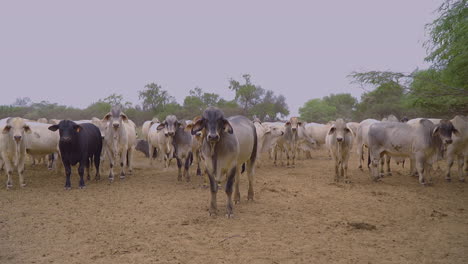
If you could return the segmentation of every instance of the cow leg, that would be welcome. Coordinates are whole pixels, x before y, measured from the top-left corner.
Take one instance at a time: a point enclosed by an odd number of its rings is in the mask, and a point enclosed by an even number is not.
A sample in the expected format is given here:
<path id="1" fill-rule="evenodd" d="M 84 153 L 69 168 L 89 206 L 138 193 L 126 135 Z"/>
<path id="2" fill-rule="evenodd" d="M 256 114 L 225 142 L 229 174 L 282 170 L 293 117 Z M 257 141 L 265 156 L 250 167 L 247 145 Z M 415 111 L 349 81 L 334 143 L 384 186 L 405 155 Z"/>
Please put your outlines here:
<path id="1" fill-rule="evenodd" d="M 114 181 L 114 174 L 113 170 L 114 164 L 114 156 L 111 150 L 110 149 L 106 150 L 108 151 L 108 155 L 107 155 L 109 162 L 109 169 L 110 167 L 109 173 L 109 177 L 108 177 L 111 183 L 112 182 Z"/>
<path id="2" fill-rule="evenodd" d="M 464 165 L 464 157 L 461 153 L 460 155 L 457 155 L 458 175 L 459 173 L 459 181 L 463 182 L 465 181 L 464 176 L 464 169 L 463 171 Z"/>
<path id="3" fill-rule="evenodd" d="M 236 182 L 238 177 L 239 171 L 238 166 L 236 166 L 229 171 L 226 185 L 227 205 L 226 204 L 227 212 L 226 214 L 227 218 L 232 218 L 233 216 L 233 207 L 232 198 L 233 184 L 236 179 Z"/>
<path id="4" fill-rule="evenodd" d="M 454 155 L 451 153 L 447 153 L 447 169 L 445 179 L 447 181 L 451 181 L 451 174 L 450 172 L 454 162 Z"/>
<path id="5" fill-rule="evenodd" d="M 149 150 L 148 148 L 149 154 L 149 164 L 152 168 L 153 164 L 153 159 L 154 161 L 153 156 L 154 148 L 151 144 L 150 142 L 149 145 Z"/>
<path id="6" fill-rule="evenodd" d="M 286 166 L 289 167 L 290 167 L 290 163 L 289 159 L 290 161 L 289 150 L 286 150 L 286 154 L 287 162 Z"/>
<path id="7" fill-rule="evenodd" d="M 81 161 L 78 168 L 78 173 L 80 178 L 79 183 L 79 187 L 80 189 L 84 189 L 85 188 L 84 175 L 84 169 L 87 162 L 88 161 Z"/>
<path id="8" fill-rule="evenodd" d="M 247 200 L 254 200 L 254 191 L 253 187 L 254 181 L 253 179 L 254 175 L 255 165 L 256 161 L 249 161 L 248 163 L 247 161 L 246 167 L 249 184 Z"/>
<path id="9" fill-rule="evenodd" d="M 349 180 L 347 172 L 348 166 L 348 162 L 349 156 L 345 157 L 345 158 L 343 162 L 343 170 L 344 168 L 343 172 L 344 182 L 349 184 L 350 182 L 351 184 L 350 178 Z"/>
<path id="10" fill-rule="evenodd" d="M 357 152 L 359 159 L 359 164 L 358 168 L 362 170 L 363 156 L 363 146 L 358 144 L 357 151 Z"/>
<path id="11" fill-rule="evenodd" d="M 124 146 L 124 147 L 121 154 L 121 164 L 120 162 L 121 168 L 120 179 L 125 179 L 127 163 L 127 154 L 128 152 L 127 147 Z"/>
<path id="12" fill-rule="evenodd" d="M 94 163 L 96 171 L 95 178 L 96 181 L 100 180 L 100 155 L 94 155 Z"/>
<path id="13" fill-rule="evenodd" d="M 277 151 L 275 146 L 272 150 L 272 153 L 274 157 L 274 166 L 277 166 Z"/>
<path id="14" fill-rule="evenodd" d="M 176 158 L 178 170 L 178 181 L 181 181 L 182 179 L 182 162 L 180 158 Z"/>
<path id="15" fill-rule="evenodd" d="M 388 155 L 386 155 L 386 162 L 387 172 L 387 176 L 392 176 L 391 168 L 390 167 L 391 157 Z"/>
<path id="16" fill-rule="evenodd" d="M 190 178 L 190 171 L 189 171 L 191 159 L 193 159 L 192 152 L 189 152 L 188 156 L 185 160 L 185 164 L 184 171 L 187 183 L 188 181 L 189 183 L 191 179 Z"/>
<path id="17" fill-rule="evenodd" d="M 240 189 L 239 185 L 240 183 L 241 167 L 239 166 L 238 165 L 236 171 L 235 175 L 234 190 L 234 201 L 236 204 L 240 202 Z M 227 192 L 227 187 L 226 190 Z"/>
<path id="18" fill-rule="evenodd" d="M 380 158 L 380 177 L 384 177 L 385 173 L 384 172 L 384 167 L 385 163 L 386 155 L 382 156 Z"/>
<path id="19" fill-rule="evenodd" d="M 215 215 L 217 215 L 217 201 L 216 197 L 218 189 L 218 184 L 214 177 L 209 173 L 207 173 L 209 178 L 210 184 L 210 188 L 211 196 L 209 212 L 210 216 Z"/>
<path id="20" fill-rule="evenodd" d="M 295 162 L 296 154 L 297 150 L 293 148 L 292 155 L 292 166 L 290 166 L 294 168 L 295 166 Z"/>
<path id="21" fill-rule="evenodd" d="M 85 165 L 87 177 L 88 182 L 89 181 L 91 180 L 90 173 L 90 168 L 91 158 L 87 158 L 86 161 Z"/>
<path id="22" fill-rule="evenodd" d="M 425 185 L 426 184 L 424 176 L 425 163 L 423 158 L 417 156 L 416 159 L 416 169 L 418 173 L 419 177 L 419 183 L 423 185 Z"/>
<path id="23" fill-rule="evenodd" d="M 2 158 L 4 162 L 5 169 L 7 176 L 6 188 L 9 189 L 13 187 L 13 183 L 11 177 L 13 170 L 11 162 L 6 155 L 2 155 Z"/>
<path id="24" fill-rule="evenodd" d="M 133 161 L 134 147 L 132 147 L 128 150 L 128 154 L 127 156 L 128 160 L 127 162 L 128 172 L 131 176 L 133 173 Z"/>
<path id="25" fill-rule="evenodd" d="M 70 190 L 71 188 L 71 183 L 70 179 L 71 173 L 71 166 L 69 162 L 67 161 L 63 163 L 65 164 L 64 165 L 66 177 L 65 190 Z"/>
<path id="26" fill-rule="evenodd" d="M 335 169 L 335 173 L 334 182 L 338 182 L 339 178 L 339 162 L 336 160 L 334 160 Z"/>

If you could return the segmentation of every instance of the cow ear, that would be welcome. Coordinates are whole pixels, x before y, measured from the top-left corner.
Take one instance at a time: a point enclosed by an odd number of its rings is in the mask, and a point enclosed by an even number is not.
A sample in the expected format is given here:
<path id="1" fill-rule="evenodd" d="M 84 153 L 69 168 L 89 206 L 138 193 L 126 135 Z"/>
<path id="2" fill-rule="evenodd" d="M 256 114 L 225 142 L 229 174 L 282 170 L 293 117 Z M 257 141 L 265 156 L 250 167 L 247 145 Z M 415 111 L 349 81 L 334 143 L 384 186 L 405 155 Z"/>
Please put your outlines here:
<path id="1" fill-rule="evenodd" d="M 58 125 L 51 125 L 53 126 L 49 126 L 48 129 L 52 131 L 56 131 L 60 128 L 59 127 Z"/>
<path id="2" fill-rule="evenodd" d="M 74 125 L 73 128 L 75 131 L 79 133 L 82 129 L 83 128 L 79 125 Z"/>
<path id="3" fill-rule="evenodd" d="M 10 125 L 6 125 L 2 131 L 3 134 L 6 134 L 10 131 L 11 127 Z"/>
<path id="4" fill-rule="evenodd" d="M 192 130 L 193 126 L 193 124 L 187 124 L 185 128 L 184 127 L 184 131 L 188 132 Z"/>
<path id="5" fill-rule="evenodd" d="M 328 132 L 328 135 L 331 135 L 335 132 L 336 128 L 334 124 L 333 126 L 331 126 Z"/>
<path id="6" fill-rule="evenodd" d="M 32 131 L 31 130 L 29 126 L 28 125 L 24 125 L 23 128 L 26 133 L 31 134 Z"/>
<path id="7" fill-rule="evenodd" d="M 128 118 L 126 114 L 122 113 L 121 112 L 120 116 L 124 122 L 128 122 Z"/>
<path id="8" fill-rule="evenodd" d="M 346 124 L 346 128 L 345 131 L 351 133 L 351 134 L 354 138 L 355 135 L 352 129 L 347 125 Z"/>
<path id="9" fill-rule="evenodd" d="M 165 129 L 165 123 L 162 123 L 158 125 L 157 128 L 158 131 L 163 129 L 164 127 Z"/>
<path id="10" fill-rule="evenodd" d="M 226 119 L 223 120 L 224 126 L 224 131 L 230 134 L 233 134 L 233 129 L 228 120 Z"/>
<path id="11" fill-rule="evenodd" d="M 105 115 L 102 121 L 109 121 L 110 117 L 111 117 L 111 113 L 109 111 L 109 113 Z"/>
<path id="12" fill-rule="evenodd" d="M 290 126 L 291 125 L 291 121 L 290 123 L 289 121 L 285 123 L 285 126 Z"/>
<path id="13" fill-rule="evenodd" d="M 433 129 L 432 134 L 432 136 L 435 136 L 439 131 L 439 125 L 438 125 Z"/>
<path id="14" fill-rule="evenodd" d="M 191 131 L 192 136 L 193 135 L 197 134 L 197 132 L 201 131 L 204 127 L 204 122 L 205 122 L 203 118 L 199 119 L 192 125 Z"/>
<path id="15" fill-rule="evenodd" d="M 460 136 L 460 134 L 458 130 L 454 128 L 452 132 L 454 135 L 459 136 Z"/>
<path id="16" fill-rule="evenodd" d="M 298 126 L 302 126 L 303 123 L 300 121 L 298 122 Z"/>

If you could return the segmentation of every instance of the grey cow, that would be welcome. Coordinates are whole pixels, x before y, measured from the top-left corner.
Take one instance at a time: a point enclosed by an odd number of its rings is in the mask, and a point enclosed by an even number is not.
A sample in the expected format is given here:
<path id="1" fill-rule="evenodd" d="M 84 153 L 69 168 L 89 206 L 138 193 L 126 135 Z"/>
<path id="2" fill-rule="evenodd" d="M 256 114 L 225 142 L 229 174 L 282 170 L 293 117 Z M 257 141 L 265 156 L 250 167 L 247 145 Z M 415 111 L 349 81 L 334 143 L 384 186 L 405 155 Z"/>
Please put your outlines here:
<path id="1" fill-rule="evenodd" d="M 384 122 L 372 124 L 369 129 L 368 135 L 370 156 L 370 160 L 372 163 L 371 174 L 375 181 L 379 178 L 378 165 L 380 159 L 386 154 L 393 157 L 398 157 L 409 158 L 411 162 L 411 172 L 415 167 L 419 176 L 419 182 L 426 185 L 426 174 L 435 157 L 440 149 L 447 145 L 452 143 L 452 132 L 457 133 L 451 122 L 447 120 L 443 120 L 437 125 L 426 119 L 421 119 L 417 125 L 409 125 L 405 123 L 389 122 Z M 429 183 L 433 180 L 429 178 Z"/>
<path id="2" fill-rule="evenodd" d="M 218 183 L 220 183 L 224 174 L 227 174 L 227 180 L 225 189 L 227 197 L 227 217 L 233 217 L 233 208 L 232 201 L 233 185 L 235 180 L 234 202 L 240 202 L 239 182 L 240 170 L 245 162 L 249 181 L 248 199 L 252 201 L 254 196 L 253 187 L 253 176 L 256 159 L 257 149 L 257 139 L 255 127 L 251 121 L 245 117 L 241 116 L 234 116 L 229 118 L 225 118 L 223 113 L 220 109 L 213 107 L 209 107 L 204 112 L 202 117 L 193 125 L 192 134 L 202 131 L 204 139 L 202 145 L 201 151 L 210 183 L 211 197 L 209 212 L 211 216 L 217 214 L 217 201 L 216 197 L 218 189 Z"/>

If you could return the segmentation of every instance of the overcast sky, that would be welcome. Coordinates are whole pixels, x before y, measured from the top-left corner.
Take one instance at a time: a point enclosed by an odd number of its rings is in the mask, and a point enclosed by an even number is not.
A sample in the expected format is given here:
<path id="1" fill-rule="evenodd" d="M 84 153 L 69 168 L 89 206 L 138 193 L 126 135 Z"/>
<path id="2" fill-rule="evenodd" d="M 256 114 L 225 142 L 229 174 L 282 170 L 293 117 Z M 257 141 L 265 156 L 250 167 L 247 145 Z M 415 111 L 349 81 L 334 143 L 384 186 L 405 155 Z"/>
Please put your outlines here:
<path id="1" fill-rule="evenodd" d="M 424 26 L 436 17 L 435 10 L 443 1 L 427 0 L 279 1 L 268 0 L 206 1 L 168 1 L 65 1 L 1 1 L 0 6 L 0 104 L 12 104 L 17 97 L 29 96 L 35 103 L 42 100 L 80 107 L 84 107 L 112 93 L 123 94 L 126 100 L 139 104 L 137 92 L 150 82 L 157 82 L 181 103 L 189 90 L 197 86 L 207 91 L 218 93 L 226 99 L 233 99 L 233 93 L 227 89 L 229 78 L 241 79 L 242 74 L 250 73 L 254 83 L 285 96 L 293 116 L 308 99 L 320 98 L 329 94 L 347 92 L 359 97 L 362 91 L 357 85 L 351 85 L 347 75 L 353 71 L 372 70 L 388 70 L 408 72 L 428 66 L 423 62 L 426 52 L 422 45 L 427 38 Z"/>

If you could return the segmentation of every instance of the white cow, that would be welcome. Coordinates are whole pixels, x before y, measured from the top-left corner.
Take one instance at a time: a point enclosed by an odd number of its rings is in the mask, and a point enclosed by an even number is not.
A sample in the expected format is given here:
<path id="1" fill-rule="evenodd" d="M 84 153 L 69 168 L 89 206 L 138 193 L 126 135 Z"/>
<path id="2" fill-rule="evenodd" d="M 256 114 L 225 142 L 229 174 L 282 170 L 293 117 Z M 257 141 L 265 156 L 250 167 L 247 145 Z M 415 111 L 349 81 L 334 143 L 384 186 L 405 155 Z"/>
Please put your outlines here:
<path id="1" fill-rule="evenodd" d="M 145 121 L 142 126 L 142 138 L 145 140 L 149 139 L 148 138 L 148 134 L 149 130 L 152 125 L 152 124 L 156 123 L 160 123 L 159 119 L 157 118 L 153 118 L 153 119 L 149 121 Z"/>
<path id="2" fill-rule="evenodd" d="M 359 168 L 362 169 L 362 163 L 364 159 L 363 150 L 364 152 L 364 147 L 368 147 L 368 134 L 369 128 L 372 124 L 377 123 L 381 122 L 380 121 L 373 119 L 366 119 L 362 121 L 361 121 L 359 125 L 358 131 L 356 137 L 357 152 L 359 159 Z"/>
<path id="3" fill-rule="evenodd" d="M 457 132 L 452 135 L 453 142 L 447 147 L 447 151 L 446 155 L 447 159 L 447 165 L 446 180 L 449 181 L 451 180 L 450 171 L 455 158 L 458 164 L 458 172 L 460 181 L 465 181 L 465 176 L 468 175 L 468 118 L 463 116 L 457 115 L 451 121 L 453 125 Z"/>
<path id="4" fill-rule="evenodd" d="M 19 180 L 21 187 L 25 187 L 26 185 L 23 174 L 24 170 L 24 163 L 26 156 L 26 139 L 25 135 L 30 134 L 32 131 L 22 118 L 16 117 L 7 119 L 6 122 L 0 122 L 0 128 L 2 133 L 0 135 L 0 156 L 4 163 L 7 176 L 6 188 L 10 188 L 14 186 L 11 177 L 12 171 L 16 166 L 19 176 Z"/>
<path id="5" fill-rule="evenodd" d="M 155 149 L 159 157 L 164 159 L 165 168 L 168 168 L 170 164 L 170 160 L 173 158 L 174 150 L 173 142 L 173 138 L 168 135 L 167 127 L 161 127 L 158 131 L 158 127 L 160 127 L 161 123 L 155 123 L 151 125 L 151 126 L 148 132 L 148 141 L 149 149 L 150 165 L 154 164 L 153 163 L 153 154 Z"/>
<path id="6" fill-rule="evenodd" d="M 111 110 L 103 119 L 107 127 L 104 138 L 105 151 L 107 152 L 107 157 L 110 163 L 109 181 L 114 181 L 114 175 L 113 168 L 116 161 L 120 159 L 121 171 L 120 176 L 121 180 L 125 178 L 127 166 L 130 174 L 133 172 L 133 153 L 135 149 L 136 141 L 136 128 L 134 123 L 128 119 L 127 115 L 123 113 L 120 106 L 114 106 Z"/>
<path id="7" fill-rule="evenodd" d="M 54 160 L 49 162 L 48 167 L 50 169 L 52 169 L 56 161 L 59 160 L 59 141 L 60 137 L 58 131 L 52 131 L 48 129 L 50 124 L 35 122 L 26 122 L 33 132 L 30 134 L 26 134 L 26 153 L 30 155 L 34 158 L 39 158 L 46 157 L 48 160 L 48 155 L 53 154 L 54 156 Z M 61 161 L 58 163 L 61 164 Z"/>
<path id="8" fill-rule="evenodd" d="M 405 123 L 389 122 L 381 122 L 372 124 L 369 129 L 368 138 L 370 156 L 372 163 L 371 174 L 376 181 L 379 177 L 379 173 L 377 168 L 379 160 L 385 155 L 409 158 L 411 162 L 411 169 L 416 168 L 419 175 L 419 183 L 424 184 L 432 181 L 432 178 L 426 179 L 426 175 L 438 152 L 442 148 L 452 143 L 452 133 L 457 134 L 458 132 L 454 128 L 451 122 L 447 120 L 443 120 L 437 125 L 426 119 L 421 119 L 418 124 L 410 125 Z"/>
<path id="9" fill-rule="evenodd" d="M 334 123 L 330 128 L 327 134 L 326 139 L 326 145 L 335 163 L 335 182 L 339 182 L 340 176 L 344 178 L 344 183 L 350 183 L 347 172 L 349 156 L 351 151 L 354 136 L 351 128 L 345 123 L 343 119 L 337 119 Z"/>

